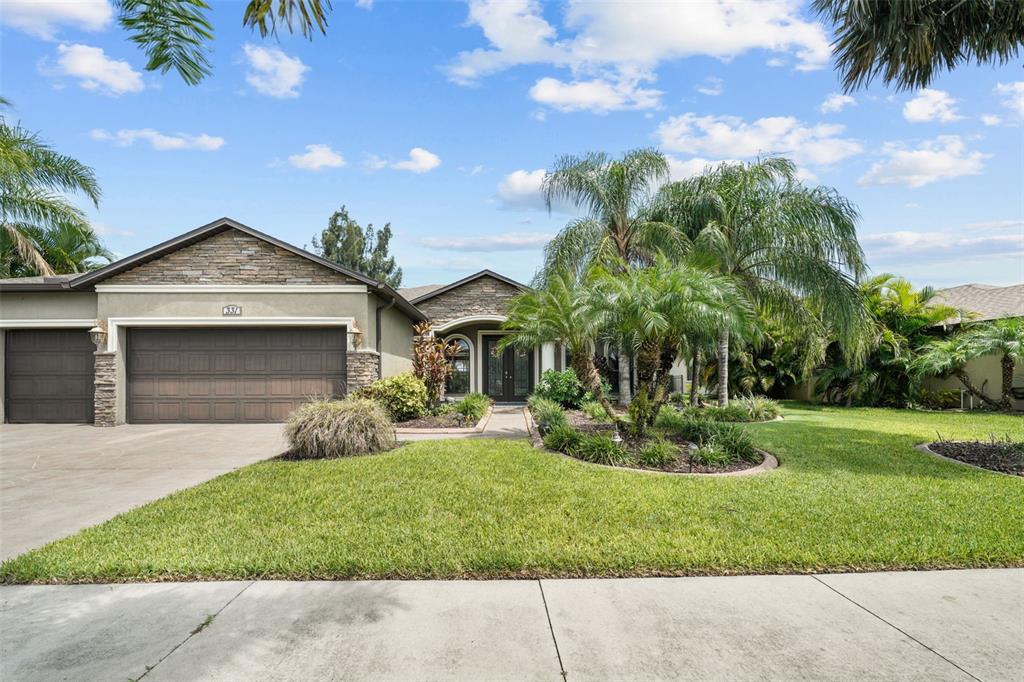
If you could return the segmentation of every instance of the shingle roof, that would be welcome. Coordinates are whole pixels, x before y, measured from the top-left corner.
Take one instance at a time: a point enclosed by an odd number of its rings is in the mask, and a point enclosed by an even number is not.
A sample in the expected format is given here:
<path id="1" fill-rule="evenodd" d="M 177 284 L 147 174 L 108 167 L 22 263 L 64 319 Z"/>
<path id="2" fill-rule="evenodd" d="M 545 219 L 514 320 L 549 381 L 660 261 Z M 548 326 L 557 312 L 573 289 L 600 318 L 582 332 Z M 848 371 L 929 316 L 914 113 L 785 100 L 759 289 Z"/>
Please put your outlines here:
<path id="1" fill-rule="evenodd" d="M 431 284 L 414 287 L 411 287 L 398 289 L 398 293 L 403 297 L 410 301 L 425 295 L 443 287 L 447 285 L 437 284 Z"/>
<path id="2" fill-rule="evenodd" d="M 990 320 L 1008 316 L 1013 317 L 1024 316 L 1024 284 L 1001 287 L 972 283 L 939 290 L 935 293 L 937 301 L 975 315 L 966 318 L 976 321 Z M 967 319 L 953 319 L 945 322 L 945 324 L 957 324 Z"/>

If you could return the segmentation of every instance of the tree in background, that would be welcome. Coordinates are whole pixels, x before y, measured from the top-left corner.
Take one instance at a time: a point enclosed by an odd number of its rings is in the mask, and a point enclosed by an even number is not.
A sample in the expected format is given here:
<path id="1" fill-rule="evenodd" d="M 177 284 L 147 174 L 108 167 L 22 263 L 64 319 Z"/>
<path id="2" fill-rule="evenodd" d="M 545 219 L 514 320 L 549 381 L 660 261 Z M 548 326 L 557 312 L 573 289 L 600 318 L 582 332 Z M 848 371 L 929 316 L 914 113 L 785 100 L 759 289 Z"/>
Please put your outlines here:
<path id="1" fill-rule="evenodd" d="M 331 215 L 327 227 L 318 238 L 314 236 L 312 241 L 314 250 L 319 256 L 372 278 L 385 283 L 393 288 L 399 288 L 402 280 L 402 270 L 398 267 L 394 258 L 389 255 L 390 240 L 392 236 L 390 222 L 378 230 L 369 223 L 365 229 L 350 217 L 344 205 Z"/>
<path id="2" fill-rule="evenodd" d="M 817 13 L 834 24 L 837 37 L 833 43 L 833 52 L 846 92 L 866 86 L 879 75 L 887 85 L 894 82 L 899 90 L 928 86 L 942 70 L 952 70 L 961 64 L 973 61 L 979 64 L 1005 64 L 1016 58 L 1024 41 L 1024 4 L 1016 0 L 816 0 L 812 4 Z"/>
<path id="3" fill-rule="evenodd" d="M 100 190 L 94 171 L 71 157 L 60 154 L 33 133 L 0 117 L 0 224 L 3 236 L 0 240 L 0 266 L 5 276 L 49 275 L 77 272 L 89 269 L 97 264 L 93 259 L 110 257 L 89 224 L 83 212 L 68 200 L 66 193 L 81 193 L 98 207 Z M 0 97 L 0 108 L 8 107 L 10 102 Z"/>
<path id="4" fill-rule="evenodd" d="M 173 68 L 188 85 L 196 85 L 212 72 L 208 57 L 214 38 L 213 27 L 208 17 L 210 6 L 203 0 L 115 0 L 121 26 L 129 33 L 129 39 L 140 47 L 149 58 L 145 70 L 165 73 Z M 331 10 L 331 0 L 249 0 L 243 12 L 242 26 L 259 31 L 261 37 L 276 35 L 279 22 L 291 33 L 297 29 L 303 36 L 311 39 L 315 32 L 326 33 L 326 13 Z"/>

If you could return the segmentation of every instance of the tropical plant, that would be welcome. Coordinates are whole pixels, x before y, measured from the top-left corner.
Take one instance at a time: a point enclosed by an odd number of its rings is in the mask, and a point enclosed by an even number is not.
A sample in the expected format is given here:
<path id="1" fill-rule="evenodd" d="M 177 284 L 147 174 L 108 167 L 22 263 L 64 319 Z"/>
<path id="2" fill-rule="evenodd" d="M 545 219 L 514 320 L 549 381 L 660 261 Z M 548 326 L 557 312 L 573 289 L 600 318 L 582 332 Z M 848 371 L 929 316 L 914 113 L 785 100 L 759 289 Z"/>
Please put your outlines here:
<path id="1" fill-rule="evenodd" d="M 545 434 L 550 430 L 561 427 L 569 427 L 563 408 L 555 401 L 537 395 L 533 395 L 528 398 L 528 406 L 541 434 Z"/>
<path id="2" fill-rule="evenodd" d="M 887 85 L 894 82 L 899 90 L 928 86 L 942 70 L 951 70 L 963 63 L 1004 64 L 1016 58 L 1024 41 L 1024 12 L 1019 1 L 1008 0 L 945 2 L 930 0 L 815 0 L 813 6 L 816 11 L 834 24 L 836 37 L 832 47 L 846 92 L 867 86 L 878 75 Z"/>
<path id="3" fill-rule="evenodd" d="M 341 401 L 316 400 L 303 404 L 290 415 L 285 428 L 287 438 L 290 445 L 290 457 L 303 459 L 320 458 L 336 458 L 382 451 L 395 446 L 395 432 L 387 414 L 377 402 L 365 399 L 349 398 Z"/>
<path id="4" fill-rule="evenodd" d="M 822 323 L 833 334 L 849 357 L 857 357 L 862 348 L 867 319 L 856 281 L 864 269 L 864 258 L 856 237 L 857 208 L 832 188 L 804 186 L 799 180 L 795 164 L 786 158 L 770 157 L 747 163 L 723 163 L 689 179 L 664 186 L 661 190 L 655 217 L 673 224 L 692 241 L 693 257 L 713 272 L 733 278 L 761 313 L 790 328 Z M 721 328 L 718 333 L 718 404 L 728 405 L 730 330 Z M 810 311 L 818 310 L 817 319 Z"/>
<path id="5" fill-rule="evenodd" d="M 359 392 L 361 396 L 377 401 L 383 407 L 394 422 L 402 422 L 421 417 L 427 410 L 427 388 L 423 381 L 412 373 L 408 372 L 377 380 Z"/>
<path id="6" fill-rule="evenodd" d="M 716 421 L 711 419 L 695 417 L 670 408 L 662 411 L 658 419 L 658 425 L 665 433 L 691 442 L 701 447 L 711 446 L 721 448 L 736 460 L 753 461 L 757 459 L 757 450 L 748 432 L 739 424 Z"/>
<path id="7" fill-rule="evenodd" d="M 474 392 L 466 395 L 454 405 L 454 410 L 471 421 L 476 422 L 482 419 L 491 403 L 491 399 L 483 394 Z"/>
<path id="8" fill-rule="evenodd" d="M 651 219 L 649 212 L 652 194 L 669 176 L 668 162 L 662 153 L 653 149 L 638 149 L 627 152 L 617 160 L 604 153 L 590 153 L 583 156 L 564 156 L 557 159 L 552 170 L 544 177 L 543 190 L 549 211 L 555 202 L 567 201 L 583 212 L 584 216 L 569 223 L 545 248 L 545 261 L 537 285 L 556 273 L 570 272 L 580 277 L 594 264 L 612 264 L 621 271 L 629 266 L 649 264 L 658 252 L 675 255 L 683 250 L 683 242 L 678 239 L 678 233 Z M 631 392 L 628 353 L 620 352 L 618 358 L 619 403 L 629 403 Z"/>
<path id="9" fill-rule="evenodd" d="M 602 434 L 582 434 L 572 453 L 566 453 L 588 462 L 612 466 L 621 466 L 629 462 L 630 456 L 626 450 L 609 436 Z"/>
<path id="10" fill-rule="evenodd" d="M 559 424 L 552 427 L 544 433 L 543 442 L 546 448 L 572 456 L 576 456 L 581 443 L 583 435 L 577 430 L 566 424 Z"/>
<path id="11" fill-rule="evenodd" d="M 560 372 L 553 369 L 548 369 L 543 372 L 534 389 L 534 395 L 551 400 L 566 408 L 575 408 L 579 407 L 587 392 L 572 369 L 567 369 Z"/>
<path id="12" fill-rule="evenodd" d="M 414 325 L 413 356 L 413 373 L 424 383 L 427 393 L 427 405 L 432 406 L 438 405 L 444 396 L 445 382 L 453 371 L 451 360 L 459 351 L 459 346 L 455 343 L 447 343 L 433 336 L 432 325 L 428 322 L 421 322 Z"/>
<path id="13" fill-rule="evenodd" d="M 394 257 L 389 255 L 390 240 L 393 234 L 389 222 L 379 229 L 368 223 L 365 229 L 349 216 L 346 206 L 342 206 L 339 210 L 334 212 L 329 219 L 327 228 L 323 230 L 318 238 L 314 235 L 312 243 L 314 250 L 319 256 L 396 288 L 400 286 L 403 274 Z"/>
<path id="14" fill-rule="evenodd" d="M 819 325 L 810 325 L 795 329 L 788 328 L 776 321 L 762 317 L 759 322 L 761 336 L 757 343 L 744 342 L 733 343 L 730 352 L 729 383 L 732 394 L 764 395 L 779 398 L 785 397 L 790 388 L 807 379 L 815 368 L 823 361 L 829 340 Z"/>
<path id="15" fill-rule="evenodd" d="M 5 237 L 0 261 L 10 274 L 17 276 L 30 274 L 51 275 L 61 272 L 76 272 L 87 268 L 88 258 L 107 256 L 83 212 L 68 200 L 65 193 L 81 193 L 97 207 L 100 196 L 100 189 L 93 170 L 70 157 L 58 153 L 35 134 L 0 117 L 0 223 Z M 9 102 L 0 97 L 0 108 L 9 106 Z M 53 263 L 47 261 L 47 253 L 54 259 Z"/>
<path id="16" fill-rule="evenodd" d="M 663 438 L 657 438 L 650 441 L 639 448 L 636 453 L 636 458 L 638 463 L 643 466 L 651 468 L 662 468 L 675 461 L 678 457 L 678 448 L 668 441 Z"/>
<path id="17" fill-rule="evenodd" d="M 612 417 L 608 414 L 603 406 L 597 401 L 589 400 L 582 403 L 580 406 L 581 411 L 596 422 L 605 423 L 611 423 Z"/>
<path id="18" fill-rule="evenodd" d="M 208 16 L 210 5 L 203 0 L 114 0 L 119 13 L 119 23 L 129 34 L 129 39 L 141 48 L 148 57 L 146 70 L 165 73 L 173 68 L 188 85 L 196 85 L 212 72 L 208 57 L 214 38 L 213 26 Z M 331 0 L 248 0 L 242 19 L 243 26 L 259 31 L 261 37 L 276 35 L 278 23 L 284 25 L 291 34 L 297 28 L 303 36 L 311 39 L 315 32 L 326 33 L 326 14 L 331 8 Z"/>

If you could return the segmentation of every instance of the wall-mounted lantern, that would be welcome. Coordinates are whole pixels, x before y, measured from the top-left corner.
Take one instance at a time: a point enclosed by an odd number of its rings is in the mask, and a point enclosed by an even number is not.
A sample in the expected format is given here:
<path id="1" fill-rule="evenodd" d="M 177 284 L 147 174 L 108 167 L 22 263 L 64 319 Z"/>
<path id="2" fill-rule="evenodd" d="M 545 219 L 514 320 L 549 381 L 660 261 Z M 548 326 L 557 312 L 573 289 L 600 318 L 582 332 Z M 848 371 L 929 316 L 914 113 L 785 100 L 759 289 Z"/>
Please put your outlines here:
<path id="1" fill-rule="evenodd" d="M 105 344 L 107 333 L 105 329 L 98 323 L 93 328 L 89 330 L 89 335 L 91 340 L 97 348 L 97 351 L 101 351 L 105 350 Z"/>
<path id="2" fill-rule="evenodd" d="M 364 333 L 358 328 L 357 324 L 354 320 L 350 331 L 352 339 L 352 344 L 354 349 L 358 349 L 362 345 Z"/>

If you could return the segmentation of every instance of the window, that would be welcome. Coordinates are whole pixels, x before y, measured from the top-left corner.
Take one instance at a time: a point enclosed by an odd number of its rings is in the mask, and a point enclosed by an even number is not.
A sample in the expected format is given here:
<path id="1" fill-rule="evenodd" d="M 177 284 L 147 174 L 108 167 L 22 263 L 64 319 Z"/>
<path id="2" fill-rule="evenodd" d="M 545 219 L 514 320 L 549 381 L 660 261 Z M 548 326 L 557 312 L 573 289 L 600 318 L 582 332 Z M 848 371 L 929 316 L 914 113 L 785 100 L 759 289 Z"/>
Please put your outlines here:
<path id="1" fill-rule="evenodd" d="M 453 341 L 459 348 L 458 352 L 452 357 L 451 362 L 453 371 L 446 381 L 446 393 L 459 395 L 470 393 L 470 363 L 471 357 L 469 343 L 463 339 L 454 339 Z"/>

